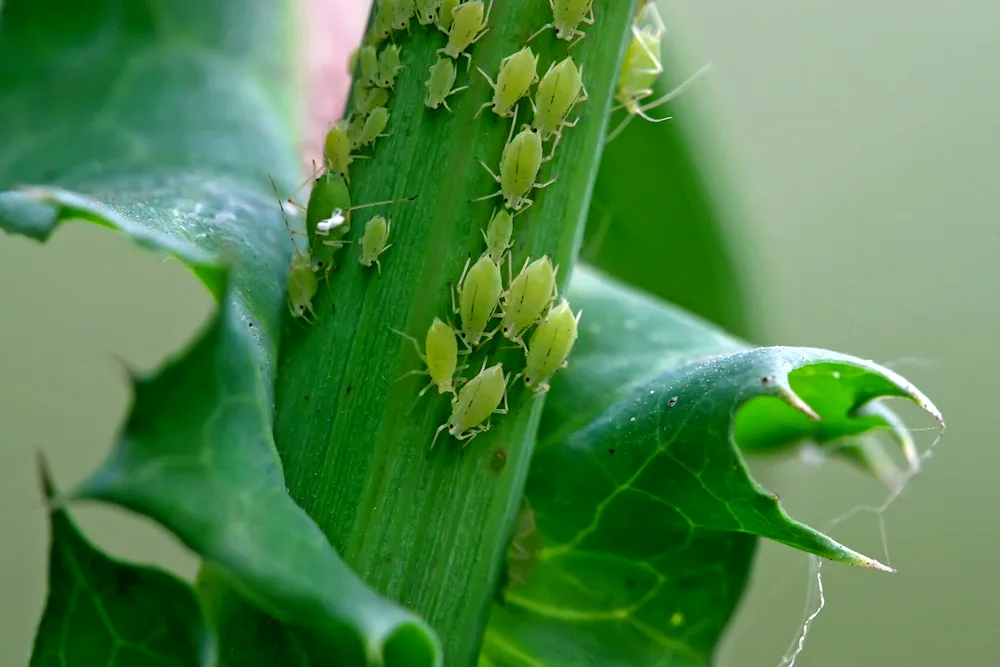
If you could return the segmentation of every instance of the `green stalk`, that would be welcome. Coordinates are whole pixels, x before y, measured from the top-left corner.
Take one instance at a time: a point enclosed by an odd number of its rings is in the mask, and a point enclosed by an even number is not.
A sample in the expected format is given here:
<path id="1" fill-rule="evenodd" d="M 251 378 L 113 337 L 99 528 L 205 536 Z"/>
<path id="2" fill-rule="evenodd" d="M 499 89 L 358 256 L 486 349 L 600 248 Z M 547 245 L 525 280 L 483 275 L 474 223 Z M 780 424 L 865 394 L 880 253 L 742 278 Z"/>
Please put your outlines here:
<path id="1" fill-rule="evenodd" d="M 359 241 L 366 221 L 377 211 L 392 219 L 391 248 L 381 257 L 382 273 L 358 264 L 359 247 L 350 245 L 339 254 L 341 265 L 313 301 L 318 314 L 313 325 L 289 320 L 284 333 L 276 391 L 276 437 L 291 495 L 319 523 L 343 558 L 373 587 L 424 615 L 441 635 L 448 665 L 473 665 L 497 583 L 507 538 L 516 516 L 544 399 L 513 385 L 509 391 L 510 415 L 494 419 L 494 429 L 473 439 L 467 448 L 444 432 L 430 452 L 435 429 L 449 417 L 449 401 L 432 390 L 418 400 L 417 392 L 427 377 L 396 378 L 421 365 L 410 343 L 389 330 L 397 327 L 421 340 L 434 316 L 453 320 L 449 290 L 469 256 L 476 260 L 485 247 L 481 233 L 500 199 L 470 202 L 499 188 L 477 161 L 483 158 L 495 172 L 512 122 L 486 109 L 475 119 L 474 114 L 493 94 L 476 65 L 495 79 L 500 60 L 522 47 L 527 37 L 553 18 L 547 1 L 529 3 L 501 1 L 494 5 L 487 34 L 470 48 L 474 66 L 468 75 L 462 57 L 457 85 L 472 86 L 448 99 L 454 113 L 423 106 L 427 73 L 446 40 L 441 32 L 413 21 L 410 33 L 395 33 L 404 65 L 389 103 L 389 137 L 376 142 L 372 159 L 353 162 L 350 187 L 354 204 L 419 195 L 415 201 L 354 214 L 350 238 Z M 559 179 L 553 186 L 533 192 L 534 206 L 515 218 L 513 261 L 515 273 L 527 257 L 548 254 L 559 267 L 560 288 L 566 286 L 575 262 L 603 144 L 615 80 L 634 9 L 634 2 L 597 2 L 595 26 L 580 25 L 588 35 L 569 52 L 582 68 L 590 99 L 575 108 L 581 123 L 565 130 L 554 159 L 542 167 L 538 180 Z M 478 372 L 485 354 L 512 373 L 524 368 L 523 351 L 503 349 L 508 343 L 499 334 L 481 351 L 469 356 L 466 378 Z M 550 29 L 530 43 L 540 58 L 539 75 L 568 52 Z M 531 120 L 529 103 L 522 99 L 517 127 Z"/>

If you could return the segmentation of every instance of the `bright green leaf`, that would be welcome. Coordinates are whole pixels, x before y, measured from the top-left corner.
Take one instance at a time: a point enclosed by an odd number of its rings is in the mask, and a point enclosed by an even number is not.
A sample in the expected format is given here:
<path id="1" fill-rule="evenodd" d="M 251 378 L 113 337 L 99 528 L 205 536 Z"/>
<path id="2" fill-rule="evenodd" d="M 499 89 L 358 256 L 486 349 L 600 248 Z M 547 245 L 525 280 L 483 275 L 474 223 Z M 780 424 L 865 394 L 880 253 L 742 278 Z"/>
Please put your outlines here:
<path id="1" fill-rule="evenodd" d="M 153 375 L 133 378 L 134 403 L 114 450 L 101 468 L 73 495 L 115 503 L 157 520 L 208 562 L 237 590 L 273 615 L 331 638 L 361 644 L 366 661 L 427 665 L 440 660 L 436 637 L 416 616 L 374 594 L 343 563 L 314 522 L 288 496 L 271 434 L 273 377 L 291 243 L 267 175 L 287 187 L 296 180 L 287 85 L 289 7 L 277 0 L 249 4 L 218 0 L 186 0 L 166 3 L 9 1 L 0 17 L 0 186 L 18 188 L 0 195 L 0 227 L 44 241 L 61 222 L 83 219 L 122 232 L 141 245 L 177 257 L 198 274 L 221 302 L 217 314 L 184 354 Z"/>
<path id="2" fill-rule="evenodd" d="M 34 643 L 30 667 L 136 667 L 207 667 L 215 664 L 215 645 L 195 595 L 186 583 L 155 568 L 134 566 L 109 557 L 94 547 L 80 532 L 64 508 L 50 507 L 51 537 L 49 568 L 49 595 Z M 41 464 L 42 485 L 46 500 L 51 503 L 55 494 L 48 470 Z"/>
<path id="3" fill-rule="evenodd" d="M 759 487 L 749 474 L 732 437 L 748 433 L 769 449 L 797 445 L 804 431 L 772 427 L 774 415 L 811 424 L 810 434 L 832 432 L 857 434 L 886 424 L 863 409 L 881 397 L 907 397 L 940 419 L 935 407 L 917 390 L 891 371 L 852 357 L 810 348 L 749 348 L 695 318 L 582 269 L 574 277 L 570 298 L 585 311 L 577 352 L 551 392 L 525 492 L 537 525 L 530 574 L 509 581 L 502 602 L 495 607 L 483 652 L 498 665 L 603 664 L 658 665 L 669 655 L 677 664 L 706 665 L 745 585 L 757 535 L 843 563 L 879 569 L 889 569 L 787 516 L 775 495 Z"/>

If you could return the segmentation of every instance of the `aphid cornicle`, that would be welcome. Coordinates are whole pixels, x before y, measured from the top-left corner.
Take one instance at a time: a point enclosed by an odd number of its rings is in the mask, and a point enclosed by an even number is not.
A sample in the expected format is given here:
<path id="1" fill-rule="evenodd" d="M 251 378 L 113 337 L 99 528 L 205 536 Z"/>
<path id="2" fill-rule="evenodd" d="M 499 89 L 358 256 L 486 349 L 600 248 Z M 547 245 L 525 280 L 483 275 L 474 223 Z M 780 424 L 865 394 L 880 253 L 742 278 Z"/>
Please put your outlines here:
<path id="1" fill-rule="evenodd" d="M 393 87 L 397 75 L 402 68 L 400 58 L 400 50 L 398 46 L 391 44 L 385 47 L 378 58 L 378 71 L 373 83 L 379 87 L 388 89 Z"/>
<path id="2" fill-rule="evenodd" d="M 556 280 L 557 271 L 547 255 L 531 263 L 528 263 L 530 259 L 526 259 L 524 267 L 515 278 L 509 280 L 508 289 L 503 293 L 501 303 L 501 321 L 500 328 L 504 337 L 524 347 L 522 335 L 530 326 L 540 321 L 544 310 L 554 302 L 558 295 Z"/>
<path id="3" fill-rule="evenodd" d="M 426 83 L 427 90 L 424 103 L 428 108 L 435 109 L 443 105 L 448 111 L 452 111 L 447 102 L 447 97 L 460 91 L 465 90 L 468 86 L 453 88 L 457 73 L 454 62 L 447 58 L 439 58 L 429 71 L 430 75 Z"/>
<path id="4" fill-rule="evenodd" d="M 446 33 L 453 23 L 455 10 L 459 5 L 461 0 L 441 0 L 437 22 L 438 28 Z"/>
<path id="5" fill-rule="evenodd" d="M 415 12 L 414 0 L 394 0 L 395 5 L 393 15 L 392 26 L 393 30 L 409 30 L 409 24 Z"/>
<path id="6" fill-rule="evenodd" d="M 494 83 L 487 73 L 479 67 L 478 70 L 489 83 L 494 92 L 493 100 L 484 104 L 477 112 L 476 117 L 485 108 L 492 106 L 492 110 L 500 117 L 508 117 L 514 113 L 513 108 L 521 98 L 527 94 L 532 84 L 538 81 L 537 70 L 538 56 L 533 54 L 529 47 L 525 47 L 519 51 L 501 60 L 497 81 Z"/>
<path id="7" fill-rule="evenodd" d="M 469 0 L 455 7 L 452 13 L 452 21 L 450 28 L 446 30 L 449 39 L 446 46 L 438 50 L 437 53 L 443 53 L 454 60 L 463 55 L 468 59 L 467 68 L 471 66 L 471 54 L 464 53 L 466 49 L 477 41 L 489 31 L 487 25 L 493 1 L 484 9 L 484 0 Z"/>
<path id="8" fill-rule="evenodd" d="M 508 141 L 502 152 L 499 175 L 493 172 L 485 162 L 480 159 L 480 163 L 500 186 L 500 191 L 473 200 L 480 201 L 501 195 L 505 206 L 515 212 L 534 204 L 528 195 L 532 189 L 540 189 L 555 183 L 555 178 L 541 184 L 535 181 L 542 163 L 552 157 L 543 158 L 542 140 L 539 132 L 526 126 L 522 131 Z M 515 115 L 511 130 L 516 122 Z"/>
<path id="9" fill-rule="evenodd" d="M 537 394 L 546 393 L 550 388 L 548 382 L 558 369 L 567 366 L 566 361 L 577 339 L 579 318 L 583 311 L 574 315 L 567 301 L 563 299 L 558 305 L 552 308 L 530 337 L 526 354 L 526 367 L 522 374 L 526 385 Z"/>
<path id="10" fill-rule="evenodd" d="M 376 10 L 371 31 L 371 40 L 376 44 L 388 38 L 392 31 L 396 8 L 396 4 L 395 0 L 377 0 L 378 4 Z"/>
<path id="11" fill-rule="evenodd" d="M 390 136 L 384 132 L 388 123 L 389 117 L 389 113 L 386 107 L 375 107 L 371 112 L 365 121 L 361 136 L 361 142 L 363 146 L 373 145 L 376 139 Z"/>
<path id="12" fill-rule="evenodd" d="M 391 245 L 386 243 L 391 231 L 391 221 L 380 215 L 376 215 L 367 222 L 361 242 L 361 254 L 358 262 L 363 266 L 369 267 L 374 263 L 380 273 L 381 269 L 379 258 Z"/>
<path id="13" fill-rule="evenodd" d="M 484 255 L 472 266 L 470 257 L 466 263 L 458 283 L 452 293 L 452 306 L 454 311 L 459 314 L 461 322 L 459 336 L 465 346 L 470 350 L 479 345 L 484 336 L 488 340 L 494 333 L 485 333 L 490 321 L 493 317 L 501 294 L 503 290 L 501 273 L 499 267 Z M 458 304 L 455 303 L 455 290 L 458 294 Z"/>
<path id="14" fill-rule="evenodd" d="M 486 229 L 483 233 L 487 248 L 483 255 L 499 266 L 504 256 L 512 245 L 511 240 L 513 230 L 513 217 L 511 213 L 503 208 L 494 211 Z"/>
<path id="15" fill-rule="evenodd" d="M 422 353 L 417 339 L 403 332 L 393 329 L 391 330 L 412 342 L 419 358 L 424 363 L 426 370 L 414 369 L 400 378 L 416 374 L 424 374 L 430 376 L 430 381 L 417 395 L 422 396 L 432 387 L 437 387 L 439 394 L 448 393 L 456 394 L 456 385 L 455 374 L 458 368 L 457 361 L 458 351 L 456 335 L 452 327 L 436 317 L 426 333 L 424 350 Z"/>
<path id="16" fill-rule="evenodd" d="M 432 449 L 439 433 L 446 428 L 450 435 L 459 440 L 468 440 L 489 429 L 492 425 L 487 421 L 492 414 L 506 414 L 508 410 L 506 392 L 509 375 L 504 375 L 501 362 L 487 368 L 485 359 L 483 368 L 478 374 L 463 385 L 457 396 L 452 402 L 452 413 L 448 420 L 437 429 L 431 447 Z M 505 407 L 499 408 L 501 400 Z"/>
<path id="17" fill-rule="evenodd" d="M 555 28 L 557 38 L 574 42 L 567 48 L 571 48 L 586 35 L 578 28 L 581 22 L 592 26 L 594 22 L 593 7 L 593 0 L 549 0 L 549 4 L 553 14 L 553 21 L 540 29 L 526 40 L 529 42 L 547 29 Z"/>
<path id="18" fill-rule="evenodd" d="M 422 25 L 427 25 L 434 24 L 438 19 L 438 12 L 441 5 L 441 0 L 416 0 L 415 6 L 416 8 L 416 15 L 418 22 Z"/>
<path id="19" fill-rule="evenodd" d="M 359 80 L 365 86 L 375 86 L 379 76 L 379 59 L 375 47 L 369 44 L 360 47 L 358 58 L 360 66 L 360 76 Z"/>
<path id="20" fill-rule="evenodd" d="M 574 127 L 579 119 L 569 122 L 565 120 L 575 105 L 588 99 L 587 91 L 583 84 L 582 71 L 577 68 L 571 56 L 557 63 L 553 63 L 539 82 L 532 104 L 534 112 L 532 127 L 539 131 L 543 143 L 553 135 L 557 135 L 557 143 L 562 127 Z"/>

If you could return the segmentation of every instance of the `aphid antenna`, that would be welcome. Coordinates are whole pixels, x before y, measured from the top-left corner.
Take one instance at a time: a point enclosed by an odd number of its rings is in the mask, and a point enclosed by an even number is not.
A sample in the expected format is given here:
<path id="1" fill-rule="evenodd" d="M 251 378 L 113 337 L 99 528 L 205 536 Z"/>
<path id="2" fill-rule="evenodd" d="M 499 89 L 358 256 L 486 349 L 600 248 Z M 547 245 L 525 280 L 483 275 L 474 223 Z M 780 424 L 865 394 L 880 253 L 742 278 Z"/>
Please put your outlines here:
<path id="1" fill-rule="evenodd" d="M 346 211 L 351 211 L 396 203 L 402 203 L 416 200 L 418 198 L 419 194 L 414 196 L 387 200 L 370 203 L 354 206 L 344 210 Z"/>
<path id="2" fill-rule="evenodd" d="M 640 111 L 647 111 L 670 101 L 682 93 L 685 89 L 708 73 L 713 67 L 713 63 L 707 63 L 690 76 L 684 81 L 669 92 L 655 100 L 636 108 Z M 660 122 L 669 118 L 655 120 L 652 122 Z"/>

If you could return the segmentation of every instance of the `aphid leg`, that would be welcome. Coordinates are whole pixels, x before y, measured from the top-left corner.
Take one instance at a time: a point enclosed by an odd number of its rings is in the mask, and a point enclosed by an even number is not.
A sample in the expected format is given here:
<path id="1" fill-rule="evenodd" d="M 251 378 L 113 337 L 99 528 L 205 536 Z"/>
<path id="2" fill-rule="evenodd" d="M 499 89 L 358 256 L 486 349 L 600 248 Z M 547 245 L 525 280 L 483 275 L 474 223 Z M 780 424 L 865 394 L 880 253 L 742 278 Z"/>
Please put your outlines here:
<path id="1" fill-rule="evenodd" d="M 570 37 L 576 36 L 576 39 L 569 44 L 567 48 L 567 53 L 587 35 L 584 32 L 579 30 L 575 30 Z"/>
<path id="2" fill-rule="evenodd" d="M 440 426 L 436 429 L 435 434 L 430 447 L 429 450 L 433 450 L 434 446 L 439 435 L 441 431 L 445 430 L 448 426 L 448 422 L 446 422 Z"/>
<path id="3" fill-rule="evenodd" d="M 492 425 L 488 422 L 480 426 L 470 430 L 467 435 L 456 435 L 456 438 L 460 440 L 464 440 L 463 449 L 468 446 L 475 437 L 490 430 Z"/>
<path id="4" fill-rule="evenodd" d="M 496 89 L 496 84 L 481 67 L 477 67 L 477 69 L 482 76 L 486 79 L 490 86 L 495 92 Z M 493 103 L 488 101 L 479 108 L 474 116 L 474 118 L 478 117 L 482 111 L 486 108 L 490 107 Z M 501 62 L 501 66 L 504 64 Z"/>
<path id="5" fill-rule="evenodd" d="M 501 183 L 501 177 L 491 170 L 488 165 L 484 161 L 480 159 L 479 162 L 489 173 L 494 180 L 498 183 Z M 490 196 L 495 196 L 494 194 Z"/>
<path id="6" fill-rule="evenodd" d="M 532 187 L 536 189 L 542 189 L 551 185 L 557 182 L 558 178 L 554 178 L 544 183 L 535 183 Z"/>
<path id="7" fill-rule="evenodd" d="M 468 73 L 471 69 L 472 58 L 471 54 L 466 51 L 459 55 L 467 59 L 467 71 Z M 473 40 L 469 46 L 476 41 L 477 40 Z"/>
<path id="8" fill-rule="evenodd" d="M 554 28 L 554 23 L 548 23 L 543 26 L 537 31 L 530 36 L 526 41 L 525 44 L 529 43 L 539 35 L 546 30 Z"/>

